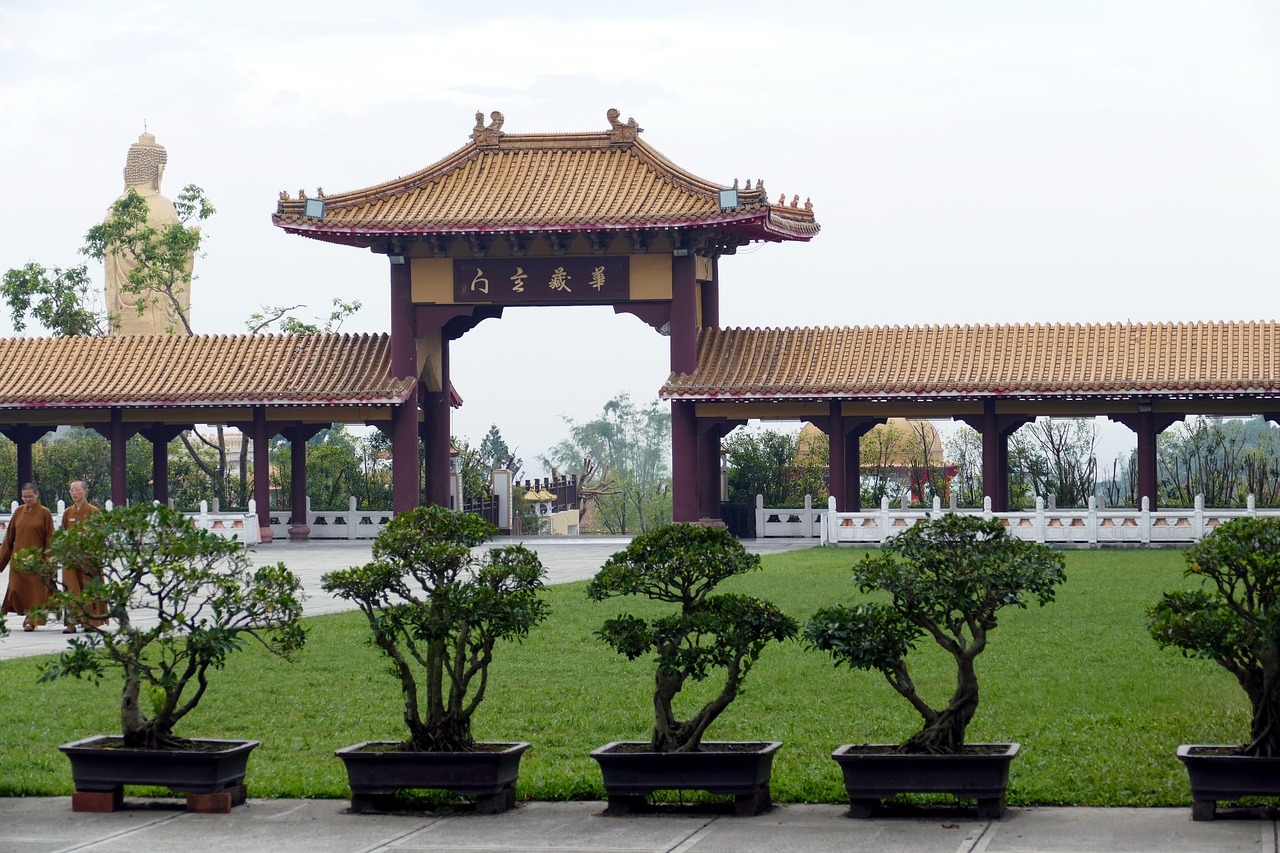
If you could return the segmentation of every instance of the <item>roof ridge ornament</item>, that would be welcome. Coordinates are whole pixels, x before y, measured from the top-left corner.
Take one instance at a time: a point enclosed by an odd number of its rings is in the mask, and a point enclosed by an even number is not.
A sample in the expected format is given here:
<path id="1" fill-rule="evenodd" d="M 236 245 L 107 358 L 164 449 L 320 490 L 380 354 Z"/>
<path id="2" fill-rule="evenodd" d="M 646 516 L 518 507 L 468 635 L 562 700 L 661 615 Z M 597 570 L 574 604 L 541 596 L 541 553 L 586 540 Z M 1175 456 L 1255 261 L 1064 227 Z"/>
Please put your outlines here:
<path id="1" fill-rule="evenodd" d="M 609 133 L 611 143 L 630 143 L 635 141 L 638 136 L 645 129 L 641 128 L 633 117 L 629 117 L 625 124 L 620 121 L 620 111 L 615 108 L 610 108 L 606 114 L 611 126 Z"/>
<path id="2" fill-rule="evenodd" d="M 490 113 L 490 124 L 486 127 L 484 123 L 484 116 L 482 111 L 478 111 L 475 115 L 476 123 L 470 137 L 478 147 L 494 147 L 498 145 L 500 139 L 505 135 L 501 129 L 505 120 L 502 113 L 496 110 Z"/>

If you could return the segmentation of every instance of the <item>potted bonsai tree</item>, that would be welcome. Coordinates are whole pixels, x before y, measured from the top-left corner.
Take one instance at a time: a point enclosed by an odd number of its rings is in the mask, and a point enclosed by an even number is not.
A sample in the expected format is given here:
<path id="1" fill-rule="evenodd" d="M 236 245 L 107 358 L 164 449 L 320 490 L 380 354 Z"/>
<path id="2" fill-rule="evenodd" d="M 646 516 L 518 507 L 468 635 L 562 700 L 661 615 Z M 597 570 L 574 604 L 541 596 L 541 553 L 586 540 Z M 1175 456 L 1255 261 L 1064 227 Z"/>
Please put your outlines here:
<path id="1" fill-rule="evenodd" d="M 489 669 L 498 640 L 521 640 L 546 617 L 549 608 L 539 596 L 545 572 L 536 554 L 520 545 L 491 548 L 480 558 L 471 550 L 494 536 L 497 528 L 477 516 L 432 505 L 396 515 L 374 542 L 371 563 L 327 574 L 321 581 L 324 589 L 354 603 L 367 619 L 375 647 L 385 655 L 400 683 L 409 738 L 401 742 L 364 742 L 336 751 L 347 767 L 353 812 L 382 811 L 391 795 L 402 789 L 442 789 L 475 796 L 478 812 L 499 812 L 514 805 L 519 762 L 529 743 L 479 743 L 472 734 L 472 718 L 486 695 Z"/>
<path id="2" fill-rule="evenodd" d="M 222 668 L 231 654 L 253 640 L 288 660 L 304 646 L 300 580 L 281 563 L 254 568 L 240 543 L 198 529 L 185 516 L 164 506 L 137 505 L 100 513 L 54 536 L 48 553 L 32 549 L 16 557 L 22 570 L 52 574 L 58 566 L 91 566 L 92 581 L 79 594 L 55 591 L 43 607 L 50 614 L 105 606 L 108 620 L 102 624 L 87 623 L 84 632 L 71 638 L 68 649 L 42 670 L 42 681 L 68 676 L 96 682 L 113 669 L 122 677 L 120 736 L 94 736 L 59 747 L 71 761 L 75 789 L 73 810 L 107 812 L 121 805 L 124 785 L 162 786 L 187 795 L 188 810 L 224 812 L 244 800 L 247 757 L 258 741 L 190 740 L 175 733 L 176 725 L 194 711 L 207 692 L 212 672 Z"/>
<path id="3" fill-rule="evenodd" d="M 887 593 L 890 599 L 822 609 L 804 627 L 809 646 L 832 654 L 837 664 L 881 673 L 923 718 L 924 727 L 898 746 L 841 746 L 832 756 L 842 766 L 853 817 L 869 817 L 880 799 L 900 793 L 947 793 L 976 800 L 983 818 L 1003 815 L 1009 763 L 1020 748 L 1018 744 L 967 745 L 964 734 L 979 706 L 979 684 L 976 663 L 997 623 L 1000 609 L 1011 606 L 1025 608 L 1031 599 L 1043 605 L 1053 601 L 1056 587 L 1065 580 L 1063 558 L 1046 547 L 1010 536 L 1000 522 L 967 515 L 946 514 L 907 529 L 854 567 L 854 578 L 862 593 Z M 909 653 L 926 635 L 952 656 L 956 669 L 956 687 L 947 704 L 937 708 L 920 695 L 908 666 Z"/>
<path id="4" fill-rule="evenodd" d="M 754 814 L 769 806 L 769 781 L 773 756 L 781 742 L 737 744 L 704 742 L 706 730 L 739 695 L 744 680 L 768 643 L 788 639 L 796 635 L 799 625 L 770 602 L 739 594 L 712 594 L 721 581 L 759 568 L 760 558 L 746 551 L 726 530 L 689 524 L 673 524 L 636 536 L 626 549 L 611 556 L 587 588 L 589 598 L 598 601 L 617 596 L 641 596 L 675 605 L 675 612 L 650 620 L 626 613 L 606 621 L 597 636 L 631 661 L 652 652 L 656 666 L 652 704 L 656 721 L 648 744 L 612 742 L 591 753 L 600 764 L 611 813 L 623 813 L 644 804 L 649 793 L 665 789 L 693 789 L 734 796 L 738 815 Z M 717 669 L 725 672 L 720 692 L 690 716 L 680 719 L 673 705 L 686 682 L 708 680 Z"/>
<path id="5" fill-rule="evenodd" d="M 1213 820 L 1218 800 L 1232 800 L 1251 795 L 1280 796 L 1280 519 L 1241 517 L 1221 525 L 1185 553 L 1186 576 L 1203 580 L 1201 587 L 1166 593 L 1149 611 L 1149 630 L 1161 648 L 1178 648 L 1185 656 L 1212 659 L 1232 674 L 1246 694 L 1253 714 L 1248 742 L 1231 746 L 1181 744 L 1177 752 L 1188 771 L 1193 800 L 1193 820 Z"/>

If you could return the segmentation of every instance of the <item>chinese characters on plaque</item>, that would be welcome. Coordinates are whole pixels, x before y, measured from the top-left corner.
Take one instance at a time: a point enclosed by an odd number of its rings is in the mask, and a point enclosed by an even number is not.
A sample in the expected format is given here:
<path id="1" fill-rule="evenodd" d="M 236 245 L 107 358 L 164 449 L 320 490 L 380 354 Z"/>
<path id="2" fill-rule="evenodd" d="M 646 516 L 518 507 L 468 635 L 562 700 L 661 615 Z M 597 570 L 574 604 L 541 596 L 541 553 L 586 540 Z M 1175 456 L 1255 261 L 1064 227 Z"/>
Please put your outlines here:
<path id="1" fill-rule="evenodd" d="M 520 304 L 560 304 L 611 303 L 630 299 L 629 257 L 586 257 L 569 257 L 468 259 L 454 261 L 454 301 L 458 303 Z"/>

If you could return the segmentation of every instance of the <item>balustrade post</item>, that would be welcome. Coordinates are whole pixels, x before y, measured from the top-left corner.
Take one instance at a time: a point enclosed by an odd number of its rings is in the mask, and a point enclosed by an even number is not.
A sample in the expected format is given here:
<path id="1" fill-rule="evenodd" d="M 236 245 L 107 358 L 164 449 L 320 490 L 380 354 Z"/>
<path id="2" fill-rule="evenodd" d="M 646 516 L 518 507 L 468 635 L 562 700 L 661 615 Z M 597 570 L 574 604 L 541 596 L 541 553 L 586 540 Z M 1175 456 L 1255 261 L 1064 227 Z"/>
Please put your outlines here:
<path id="1" fill-rule="evenodd" d="M 1141 500 L 1141 509 L 1139 523 L 1139 537 L 1141 542 L 1146 545 L 1149 545 L 1151 541 L 1151 526 L 1152 522 L 1150 509 L 1151 499 L 1147 496 L 1143 496 Z"/>
<path id="2" fill-rule="evenodd" d="M 1086 529 L 1089 543 L 1095 547 L 1098 543 L 1098 531 L 1099 527 L 1098 508 L 1099 504 L 1097 496 L 1090 496 L 1088 500 Z"/>
<path id="3" fill-rule="evenodd" d="M 1205 516 L 1204 512 L 1205 504 L 1203 494 L 1197 494 L 1194 500 L 1194 504 L 1192 524 L 1192 533 L 1194 541 L 1199 541 L 1203 539 L 1205 535 Z"/>
<path id="4" fill-rule="evenodd" d="M 1044 544 L 1046 540 L 1046 514 L 1045 501 L 1042 496 L 1037 495 L 1036 499 L 1035 512 L 1036 517 L 1035 521 L 1036 541 L 1041 544 Z"/>
<path id="5" fill-rule="evenodd" d="M 760 540 L 765 538 L 765 523 L 764 500 L 762 494 L 757 494 L 756 499 L 756 510 L 755 508 L 756 524 L 755 528 L 756 534 L 756 539 Z"/>

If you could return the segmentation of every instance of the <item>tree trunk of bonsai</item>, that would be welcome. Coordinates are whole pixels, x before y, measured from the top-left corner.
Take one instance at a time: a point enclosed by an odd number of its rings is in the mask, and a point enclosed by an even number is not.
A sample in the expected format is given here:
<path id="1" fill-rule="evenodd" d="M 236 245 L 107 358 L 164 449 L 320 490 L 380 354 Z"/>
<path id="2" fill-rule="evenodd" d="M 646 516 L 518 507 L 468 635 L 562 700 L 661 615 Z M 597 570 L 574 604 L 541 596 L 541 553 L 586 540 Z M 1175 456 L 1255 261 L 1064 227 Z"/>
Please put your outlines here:
<path id="1" fill-rule="evenodd" d="M 1241 750 L 1241 754 L 1260 757 L 1280 757 L 1280 657 L 1273 649 L 1258 655 L 1261 664 L 1261 685 L 1252 691 L 1242 680 L 1242 684 L 1249 695 L 1253 708 L 1250 743 Z"/>
<path id="2" fill-rule="evenodd" d="M 979 705 L 978 684 L 973 659 L 966 655 L 957 655 L 958 673 L 957 689 L 947 707 L 928 722 L 925 728 L 907 740 L 901 747 L 901 751 L 907 753 L 953 754 L 963 751 L 966 727 L 973 717 Z"/>

